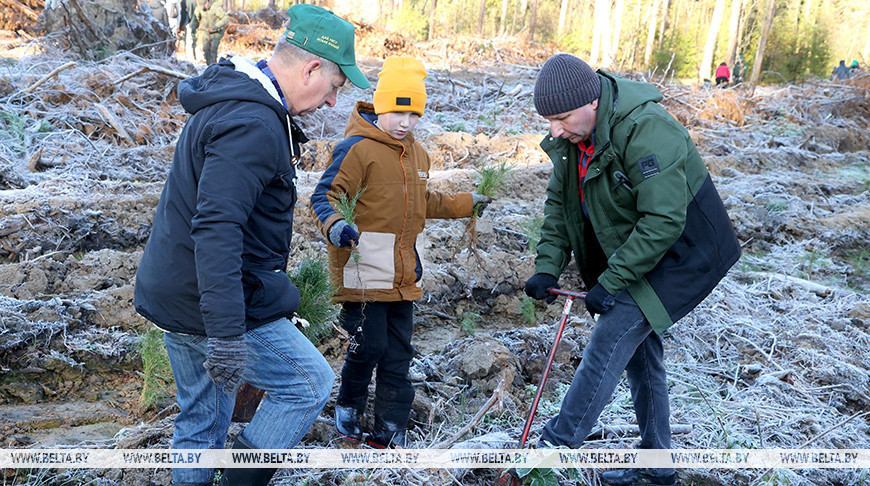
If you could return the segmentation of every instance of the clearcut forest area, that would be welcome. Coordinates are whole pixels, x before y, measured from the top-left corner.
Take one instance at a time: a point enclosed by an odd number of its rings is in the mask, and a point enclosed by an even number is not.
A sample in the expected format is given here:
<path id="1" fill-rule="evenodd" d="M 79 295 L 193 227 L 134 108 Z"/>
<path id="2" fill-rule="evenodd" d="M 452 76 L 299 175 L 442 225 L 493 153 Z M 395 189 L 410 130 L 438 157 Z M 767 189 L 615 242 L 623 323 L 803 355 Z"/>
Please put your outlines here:
<path id="1" fill-rule="evenodd" d="M 132 307 L 134 276 L 185 115 L 176 99 L 176 83 L 205 69 L 175 56 L 120 52 L 95 62 L 71 55 L 56 38 L 0 31 L 0 448 L 74 447 L 169 448 L 176 407 L 159 335 Z M 654 83 L 664 95 L 663 105 L 688 128 L 720 192 L 743 247 L 743 256 L 708 299 L 665 334 L 675 448 L 870 448 L 870 75 L 840 82 L 812 78 L 803 83 L 715 88 L 678 84 L 660 72 L 626 72 L 622 75 Z M 549 127 L 535 112 L 531 95 L 538 69 L 557 50 L 509 36 L 484 41 L 471 37 L 414 41 L 358 22 L 356 48 L 361 67 L 373 84 L 385 56 L 407 54 L 426 60 L 428 107 L 416 133 L 433 160 L 430 188 L 447 192 L 474 190 L 481 166 L 505 163 L 510 169 L 507 181 L 476 226 L 476 240 L 469 243 L 467 220 L 430 220 L 424 234 L 424 298 L 415 304 L 417 354 L 410 370 L 416 393 L 409 436 L 417 447 L 512 448 L 519 437 L 552 341 L 563 301 L 547 305 L 524 298 L 523 284 L 534 271 L 534 246 L 552 166 L 538 145 Z M 356 100 L 370 100 L 372 92 L 348 85 L 340 91 L 337 106 L 300 119 L 309 138 L 297 180 L 299 194 L 289 270 L 292 278 L 305 279 L 301 267 L 321 269 L 327 248 L 306 205 Z M 494 482 L 495 470 L 284 470 L 271 484 L 488 485 Z M 680 471 L 682 485 L 854 485 L 869 482 L 867 469 L 687 469 Z M 2 485 L 169 485 L 169 469 L 57 470 L 0 470 Z M 575 304 L 533 428 L 533 436 L 557 410 L 592 328 L 591 317 Z M 264 11 L 256 15 L 235 15 L 220 50 L 253 58 L 268 57 L 282 12 Z M 638 438 L 628 387 L 622 382 L 587 443 L 589 448 L 631 448 Z M 338 372 L 347 340 L 327 307 L 321 329 L 310 336 Z M 307 435 L 301 447 L 342 447 L 332 432 L 333 399 Z M 600 485 L 595 470 L 579 470 L 542 484 Z M 573 263 L 560 280 L 562 288 L 584 291 Z M 468 434 L 454 437 L 493 396 L 494 404 Z M 229 444 L 243 427 L 234 423 Z"/>

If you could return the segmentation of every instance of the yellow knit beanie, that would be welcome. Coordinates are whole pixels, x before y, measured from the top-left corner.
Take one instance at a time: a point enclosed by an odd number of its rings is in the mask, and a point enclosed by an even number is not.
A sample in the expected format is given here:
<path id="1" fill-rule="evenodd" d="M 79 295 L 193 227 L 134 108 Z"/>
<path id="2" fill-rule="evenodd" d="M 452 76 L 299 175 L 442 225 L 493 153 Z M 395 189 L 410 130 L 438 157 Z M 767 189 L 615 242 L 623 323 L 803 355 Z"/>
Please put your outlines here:
<path id="1" fill-rule="evenodd" d="M 414 112 L 422 116 L 427 98 L 424 80 L 427 76 L 423 63 L 415 58 L 411 57 L 391 57 L 386 59 L 378 76 L 379 80 L 373 96 L 373 103 L 376 114 L 405 111 Z"/>

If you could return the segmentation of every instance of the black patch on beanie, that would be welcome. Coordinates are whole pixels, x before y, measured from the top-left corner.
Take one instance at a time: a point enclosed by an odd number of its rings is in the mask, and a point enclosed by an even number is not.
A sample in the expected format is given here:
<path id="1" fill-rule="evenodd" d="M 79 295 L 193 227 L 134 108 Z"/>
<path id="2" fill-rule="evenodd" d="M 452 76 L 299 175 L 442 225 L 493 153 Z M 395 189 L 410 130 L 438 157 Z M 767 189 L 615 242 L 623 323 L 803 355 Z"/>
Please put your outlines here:
<path id="1" fill-rule="evenodd" d="M 411 104 L 411 98 L 409 97 L 397 97 L 396 100 L 396 105 L 399 106 L 410 106 Z"/>

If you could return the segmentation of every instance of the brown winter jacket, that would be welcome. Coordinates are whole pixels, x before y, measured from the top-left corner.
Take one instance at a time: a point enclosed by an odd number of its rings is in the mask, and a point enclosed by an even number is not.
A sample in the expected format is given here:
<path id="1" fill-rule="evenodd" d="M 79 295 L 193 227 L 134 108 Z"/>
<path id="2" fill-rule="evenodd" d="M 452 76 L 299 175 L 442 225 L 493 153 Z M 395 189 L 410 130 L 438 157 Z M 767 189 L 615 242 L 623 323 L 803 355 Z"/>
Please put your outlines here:
<path id="1" fill-rule="evenodd" d="M 319 229 L 326 237 L 333 224 L 342 219 L 335 210 L 339 194 L 355 195 L 358 188 L 365 189 L 356 206 L 354 222 L 360 230 L 359 261 L 350 258 L 351 250 L 327 244 L 332 284 L 338 289 L 334 299 L 343 302 L 416 300 L 421 297 L 422 260 L 416 238 L 423 230 L 427 218 L 454 218 L 469 217 L 472 212 L 472 197 L 469 192 L 450 195 L 429 191 L 427 187 L 430 165 L 428 154 L 410 133 L 400 142 L 373 125 L 376 118 L 372 104 L 358 101 L 346 127 L 345 139 L 334 148 L 331 165 L 326 169 L 311 198 L 311 206 L 315 213 Z"/>

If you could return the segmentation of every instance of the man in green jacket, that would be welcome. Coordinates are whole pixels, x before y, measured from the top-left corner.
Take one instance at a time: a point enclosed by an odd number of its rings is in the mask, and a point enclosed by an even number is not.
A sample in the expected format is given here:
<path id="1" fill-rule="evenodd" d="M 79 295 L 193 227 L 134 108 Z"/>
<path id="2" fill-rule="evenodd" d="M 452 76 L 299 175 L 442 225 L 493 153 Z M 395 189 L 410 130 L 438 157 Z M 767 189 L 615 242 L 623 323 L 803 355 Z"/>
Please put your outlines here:
<path id="1" fill-rule="evenodd" d="M 579 449 L 614 392 L 624 369 L 627 373 L 641 436 L 640 448 L 667 449 L 671 447 L 667 382 L 663 359 L 662 333 L 704 299 L 739 258 L 740 245 L 718 193 L 686 129 L 658 104 L 663 96 L 654 86 L 621 78 L 601 70 L 594 72 L 582 59 L 560 53 L 546 62 L 535 84 L 534 99 L 537 112 L 550 122 L 550 132 L 541 144 L 555 165 L 547 190 L 541 239 L 536 260 L 536 273 L 526 283 L 525 292 L 535 299 L 555 300 L 550 292 L 573 255 L 588 290 L 585 307 L 598 319 L 559 414 L 547 423 L 541 435 L 542 445 L 564 445 Z M 676 484 L 675 470 L 670 469 L 623 469 L 602 473 L 604 484 Z"/>

